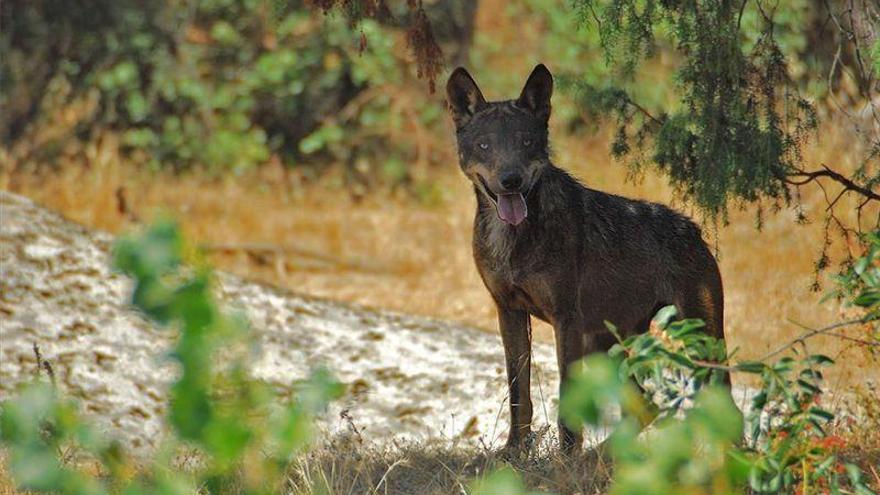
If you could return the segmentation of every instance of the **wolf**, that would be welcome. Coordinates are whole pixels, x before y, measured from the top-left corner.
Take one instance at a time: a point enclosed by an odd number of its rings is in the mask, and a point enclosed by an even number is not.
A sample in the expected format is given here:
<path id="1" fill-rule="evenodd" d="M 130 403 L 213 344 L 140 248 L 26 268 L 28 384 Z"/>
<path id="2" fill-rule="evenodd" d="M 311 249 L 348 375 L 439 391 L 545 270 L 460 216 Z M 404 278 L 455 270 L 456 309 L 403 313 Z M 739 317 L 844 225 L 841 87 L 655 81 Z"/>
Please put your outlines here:
<path id="1" fill-rule="evenodd" d="M 551 72 L 542 64 L 535 67 L 517 99 L 487 102 L 472 76 L 461 66 L 451 73 L 446 87 L 448 107 L 454 121 L 460 169 L 473 184 L 477 204 L 473 230 L 473 254 L 478 271 L 495 304 L 505 355 L 511 423 L 506 449 L 521 449 L 530 435 L 533 410 L 530 393 L 531 316 L 550 323 L 554 329 L 560 384 L 565 383 L 571 364 L 588 354 L 607 351 L 616 341 L 603 322 L 613 322 L 625 336 L 647 331 L 653 315 L 664 306 L 675 305 L 680 316 L 704 319 L 708 334 L 723 339 L 723 288 L 718 266 L 696 223 L 664 205 L 622 197 L 589 188 L 551 162 L 548 132 L 553 84 Z M 558 421 L 560 447 L 567 452 L 581 447 L 583 434 Z"/>

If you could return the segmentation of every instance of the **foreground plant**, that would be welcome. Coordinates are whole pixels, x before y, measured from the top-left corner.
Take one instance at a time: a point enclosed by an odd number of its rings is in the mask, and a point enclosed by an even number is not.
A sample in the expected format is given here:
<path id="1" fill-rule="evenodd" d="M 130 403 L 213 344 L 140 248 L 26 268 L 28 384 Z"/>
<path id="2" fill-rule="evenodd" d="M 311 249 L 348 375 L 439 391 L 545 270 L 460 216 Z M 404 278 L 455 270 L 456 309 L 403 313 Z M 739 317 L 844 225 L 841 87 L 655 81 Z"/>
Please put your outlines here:
<path id="1" fill-rule="evenodd" d="M 837 279 L 839 290 L 834 293 L 855 309 L 856 318 L 810 331 L 759 361 L 734 361 L 724 354 L 723 343 L 699 331 L 704 324 L 698 320 L 671 321 L 675 311 L 671 306 L 659 312 L 649 333 L 622 340 L 610 353 L 611 357 L 593 356 L 582 363 L 563 395 L 561 408 L 571 425 L 614 426 L 609 442 L 616 469 L 611 494 L 663 493 L 741 493 L 746 486 L 754 493 L 851 493 L 866 495 L 873 493 L 859 467 L 840 459 L 843 440 L 827 431 L 836 415 L 822 406 L 822 369 L 834 363 L 828 356 L 807 353 L 805 341 L 811 337 L 830 333 L 844 326 L 861 326 L 867 329 L 866 339 L 856 339 L 873 352 L 880 346 L 877 323 L 880 319 L 880 232 L 864 235 L 865 253 Z M 725 372 L 745 373 L 760 376 L 760 386 L 743 418 L 727 392 L 720 388 Z M 659 406 L 659 420 L 645 442 L 637 438 L 640 427 L 653 405 Z M 607 413 L 614 408 L 621 410 L 621 418 L 616 420 Z M 633 381 L 639 385 L 652 404 L 633 388 Z M 794 354 L 769 361 L 787 350 Z"/>
<path id="2" fill-rule="evenodd" d="M 617 360 L 603 356 L 587 359 L 569 385 L 561 406 L 571 424 L 613 427 L 609 443 L 616 469 L 611 494 L 662 493 L 743 493 L 747 486 L 754 493 L 810 493 L 810 487 L 823 493 L 872 494 L 860 470 L 838 457 L 844 441 L 827 432 L 834 414 L 821 406 L 821 368 L 834 363 L 824 355 L 805 355 L 799 358 L 785 357 L 771 363 L 741 362 L 728 366 L 715 365 L 703 359 L 721 344 L 699 332 L 700 321 L 686 320 L 660 324 L 658 331 L 621 342 L 612 354 Z M 760 375 L 761 385 L 743 416 L 733 403 L 729 391 L 715 383 L 721 370 Z M 638 437 L 646 412 L 657 404 L 661 414 L 643 441 Z M 653 400 L 648 402 L 631 383 L 638 383 Z M 607 413 L 617 407 L 623 416 L 616 420 Z"/>
<path id="3" fill-rule="evenodd" d="M 170 435 L 154 458 L 138 466 L 117 442 L 103 438 L 78 415 L 76 404 L 59 396 L 54 388 L 41 382 L 25 387 L 17 398 L 3 404 L 0 413 L 0 440 L 9 453 L 9 470 L 21 489 L 68 494 L 96 495 L 106 493 L 148 494 L 218 493 L 234 481 L 240 494 L 276 493 L 283 488 L 283 473 L 291 458 L 308 443 L 312 435 L 313 417 L 342 392 L 342 386 L 325 371 L 316 371 L 311 378 L 299 385 L 295 400 L 284 405 L 268 386 L 248 375 L 247 327 L 241 318 L 231 318 L 220 311 L 211 293 L 211 274 L 204 266 L 191 269 L 183 267 L 184 244 L 174 223 L 158 223 L 142 236 L 120 240 L 115 249 L 115 266 L 135 279 L 132 304 L 158 323 L 179 328 L 180 336 L 170 355 L 180 366 L 180 375 L 170 389 L 168 423 Z M 58 452 L 76 447 L 98 466 L 99 477 L 89 475 L 59 458 Z M 193 453 L 199 466 L 190 473 L 175 468 L 174 455 L 184 450 Z"/>
<path id="4" fill-rule="evenodd" d="M 648 493 L 659 495 L 697 494 L 714 495 L 751 493 L 764 494 L 822 493 L 874 495 L 859 467 L 843 461 L 838 454 L 844 442 L 826 429 L 835 416 L 820 405 L 822 375 L 820 368 L 833 363 L 827 356 L 809 355 L 799 359 L 787 357 L 770 364 L 743 362 L 728 366 L 706 361 L 724 345 L 699 331 L 702 324 L 699 320 L 658 321 L 652 333 L 628 339 L 614 348 L 610 356 L 595 354 L 578 363 L 563 391 L 560 407 L 563 417 L 573 429 L 588 426 L 613 430 L 601 448 L 607 448 L 615 468 L 609 491 L 610 495 L 638 495 Z M 734 403 L 729 390 L 721 384 L 723 373 L 732 371 L 759 374 L 763 383 L 744 416 Z M 526 490 L 507 474 L 495 474 L 479 484 L 477 493 L 526 494 Z M 666 308 L 659 316 L 668 320 L 675 312 Z M 652 427 L 642 434 L 643 426 L 653 420 Z"/>

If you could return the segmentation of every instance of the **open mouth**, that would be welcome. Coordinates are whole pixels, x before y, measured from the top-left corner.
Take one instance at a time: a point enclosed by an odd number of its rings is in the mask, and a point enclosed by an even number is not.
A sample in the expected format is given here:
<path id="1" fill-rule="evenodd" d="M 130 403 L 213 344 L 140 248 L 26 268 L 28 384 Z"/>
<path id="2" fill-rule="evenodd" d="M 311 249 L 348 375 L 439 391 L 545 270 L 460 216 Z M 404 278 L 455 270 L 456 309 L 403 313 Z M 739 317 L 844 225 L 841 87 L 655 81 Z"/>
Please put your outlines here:
<path id="1" fill-rule="evenodd" d="M 520 224 L 528 215 L 528 209 L 525 200 L 525 196 L 521 193 L 499 194 L 494 194 L 483 178 L 478 174 L 479 179 L 483 190 L 495 205 L 497 214 L 500 220 L 510 225 L 515 226 Z"/>

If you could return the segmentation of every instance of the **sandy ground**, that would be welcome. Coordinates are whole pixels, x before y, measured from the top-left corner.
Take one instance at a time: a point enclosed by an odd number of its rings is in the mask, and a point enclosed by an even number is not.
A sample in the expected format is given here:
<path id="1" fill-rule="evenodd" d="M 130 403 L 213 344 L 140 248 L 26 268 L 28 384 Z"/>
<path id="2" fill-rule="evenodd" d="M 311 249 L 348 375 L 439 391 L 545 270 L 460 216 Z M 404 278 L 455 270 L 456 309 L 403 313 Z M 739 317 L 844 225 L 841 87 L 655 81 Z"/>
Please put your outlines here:
<path id="1" fill-rule="evenodd" d="M 316 366 L 326 366 L 350 386 L 348 395 L 332 407 L 324 426 L 333 431 L 351 428 L 347 415 L 365 438 L 385 442 L 395 438 L 408 439 L 436 437 L 500 445 L 508 425 L 502 347 L 498 336 L 463 326 L 387 312 L 378 312 L 302 296 L 222 273 L 218 275 L 220 294 L 229 307 L 242 309 L 248 316 L 259 353 L 253 369 L 255 375 L 285 390 Z M 0 193 L 0 262 L 3 271 L 0 284 L 0 401 L 10 397 L 18 385 L 35 376 L 34 343 L 54 367 L 60 389 L 79 400 L 81 406 L 108 434 L 124 438 L 135 450 L 156 445 L 161 437 L 165 407 L 163 396 L 176 371 L 163 355 L 173 340 L 173 332 L 156 328 L 127 305 L 130 281 L 109 269 L 110 235 L 92 232 L 13 194 Z M 534 346 L 534 392 L 537 428 L 555 416 L 556 368 L 552 346 L 541 343 Z"/>

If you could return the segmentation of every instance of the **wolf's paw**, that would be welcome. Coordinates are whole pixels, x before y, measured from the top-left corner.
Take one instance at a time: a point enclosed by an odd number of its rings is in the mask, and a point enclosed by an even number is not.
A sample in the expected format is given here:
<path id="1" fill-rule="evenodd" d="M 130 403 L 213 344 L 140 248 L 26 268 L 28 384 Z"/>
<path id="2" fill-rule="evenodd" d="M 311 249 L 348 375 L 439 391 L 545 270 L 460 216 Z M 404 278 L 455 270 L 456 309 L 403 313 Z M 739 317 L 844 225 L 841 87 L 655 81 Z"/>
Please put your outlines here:
<path id="1" fill-rule="evenodd" d="M 504 447 L 496 452 L 496 455 L 503 460 L 513 460 L 521 458 L 528 455 L 535 443 L 536 439 L 536 434 L 530 431 L 529 432 L 518 437 L 509 437 Z"/>
<path id="2" fill-rule="evenodd" d="M 511 444 L 507 443 L 503 448 L 499 449 L 494 452 L 495 457 L 506 462 L 511 462 L 522 459 L 528 455 L 528 449 L 523 447 L 521 444 Z"/>
<path id="3" fill-rule="evenodd" d="M 607 461 L 611 461 L 611 452 L 610 437 L 588 447 L 586 452 L 594 456 L 599 459 Z"/>

